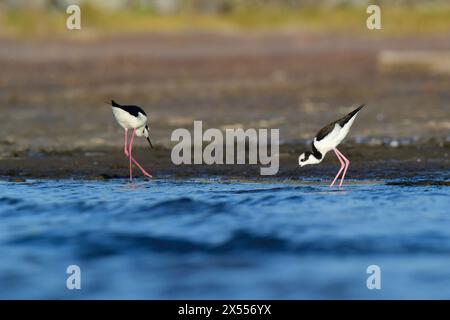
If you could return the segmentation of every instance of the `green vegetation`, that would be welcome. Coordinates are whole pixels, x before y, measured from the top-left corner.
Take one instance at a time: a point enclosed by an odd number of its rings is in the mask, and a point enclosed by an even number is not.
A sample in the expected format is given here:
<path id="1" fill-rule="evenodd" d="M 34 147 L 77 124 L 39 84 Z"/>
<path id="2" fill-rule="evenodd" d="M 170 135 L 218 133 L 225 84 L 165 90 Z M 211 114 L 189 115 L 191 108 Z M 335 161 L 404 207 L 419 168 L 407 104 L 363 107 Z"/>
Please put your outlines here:
<path id="1" fill-rule="evenodd" d="M 86 36 L 135 32 L 179 31 L 191 30 L 212 31 L 237 30 L 248 30 L 304 29 L 309 31 L 340 32 L 351 32 L 360 33 L 367 32 L 366 25 L 367 14 L 365 7 L 350 7 L 328 8 L 311 7 L 307 8 L 292 8 L 277 6 L 253 7 L 239 7 L 220 13 L 202 13 L 185 10 L 178 13 L 162 15 L 151 10 L 133 9 L 122 11 L 114 11 L 102 10 L 85 5 L 82 9 L 82 30 L 78 32 L 78 36 Z M 377 33 L 382 35 L 393 34 L 445 33 L 450 32 L 450 7 L 438 8 L 428 8 L 382 7 L 382 30 Z M 66 35 L 65 20 L 66 16 L 65 12 L 53 9 L 46 11 L 6 11 L 0 12 L 0 34 L 34 37 L 38 36 L 47 37 Z"/>

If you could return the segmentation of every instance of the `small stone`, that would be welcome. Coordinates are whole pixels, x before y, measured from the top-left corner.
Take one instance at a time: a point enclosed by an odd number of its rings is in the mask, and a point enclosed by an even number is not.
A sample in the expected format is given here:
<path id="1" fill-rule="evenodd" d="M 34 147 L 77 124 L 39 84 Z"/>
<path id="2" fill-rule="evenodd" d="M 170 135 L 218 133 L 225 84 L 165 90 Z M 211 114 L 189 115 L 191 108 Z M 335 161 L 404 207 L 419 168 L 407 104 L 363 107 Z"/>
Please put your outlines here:
<path id="1" fill-rule="evenodd" d="M 389 145 L 390 147 L 395 148 L 399 147 L 399 145 L 400 145 L 398 140 L 392 140 Z"/>
<path id="2" fill-rule="evenodd" d="M 354 140 L 356 144 L 363 144 L 365 142 L 365 138 L 361 136 L 356 136 Z"/>
<path id="3" fill-rule="evenodd" d="M 380 113 L 376 115 L 376 119 L 381 122 L 382 121 L 384 121 L 384 114 Z"/>
<path id="4" fill-rule="evenodd" d="M 379 146 L 383 145 L 383 140 L 378 138 L 372 138 L 368 141 L 368 145 L 371 146 Z"/>

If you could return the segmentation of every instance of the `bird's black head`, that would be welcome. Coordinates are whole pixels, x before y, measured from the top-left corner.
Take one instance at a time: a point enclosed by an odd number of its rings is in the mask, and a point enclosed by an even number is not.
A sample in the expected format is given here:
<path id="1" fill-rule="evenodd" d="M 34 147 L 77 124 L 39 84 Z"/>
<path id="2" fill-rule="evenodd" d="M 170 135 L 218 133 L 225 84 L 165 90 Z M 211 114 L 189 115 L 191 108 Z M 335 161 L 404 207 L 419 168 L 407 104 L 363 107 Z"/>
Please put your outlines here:
<path id="1" fill-rule="evenodd" d="M 302 166 L 307 162 L 309 158 L 312 154 L 312 152 L 308 151 L 306 152 L 305 152 L 299 156 L 299 165 Z"/>
<path id="2" fill-rule="evenodd" d="M 302 167 L 309 164 L 317 164 L 321 162 L 323 158 L 321 159 L 316 158 L 316 157 L 312 152 L 308 151 L 303 153 L 299 156 L 299 163 L 300 167 Z"/>

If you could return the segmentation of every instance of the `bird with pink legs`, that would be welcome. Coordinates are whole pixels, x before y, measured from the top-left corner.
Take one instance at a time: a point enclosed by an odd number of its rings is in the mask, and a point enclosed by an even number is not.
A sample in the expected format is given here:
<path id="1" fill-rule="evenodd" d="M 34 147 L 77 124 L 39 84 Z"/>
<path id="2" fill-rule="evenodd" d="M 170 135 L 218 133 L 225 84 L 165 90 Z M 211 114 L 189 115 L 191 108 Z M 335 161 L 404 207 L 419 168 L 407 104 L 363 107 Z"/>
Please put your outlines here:
<path id="1" fill-rule="evenodd" d="M 146 114 L 140 107 L 133 105 L 120 105 L 112 99 L 111 104 L 113 113 L 115 118 L 121 127 L 123 127 L 125 131 L 125 136 L 124 153 L 129 160 L 130 182 L 133 182 L 133 170 L 132 165 L 135 164 L 140 170 L 145 177 L 152 178 L 152 175 L 145 170 L 132 156 L 132 149 L 135 136 L 144 136 L 150 144 L 150 147 L 153 147 L 149 137 L 149 128 L 147 123 L 148 119 Z M 128 143 L 128 130 L 133 129 L 129 146 Z"/>
<path id="2" fill-rule="evenodd" d="M 307 165 L 318 164 L 322 162 L 325 156 L 329 151 L 333 150 L 341 165 L 340 169 L 330 185 L 330 188 L 334 186 L 340 175 L 342 177 L 338 186 L 342 186 L 350 161 L 336 148 L 344 139 L 347 135 L 355 119 L 360 111 L 365 105 L 361 105 L 345 116 L 333 122 L 322 128 L 314 138 L 311 145 L 313 150 L 301 154 L 299 157 L 299 163 L 300 167 Z"/>

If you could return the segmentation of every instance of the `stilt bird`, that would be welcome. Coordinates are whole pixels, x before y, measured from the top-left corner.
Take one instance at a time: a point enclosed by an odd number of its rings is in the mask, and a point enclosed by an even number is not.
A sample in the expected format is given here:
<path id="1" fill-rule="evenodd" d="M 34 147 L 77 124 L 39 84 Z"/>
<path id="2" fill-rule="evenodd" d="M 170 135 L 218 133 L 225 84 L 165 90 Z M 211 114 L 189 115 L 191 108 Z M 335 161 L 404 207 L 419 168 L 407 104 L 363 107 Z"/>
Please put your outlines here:
<path id="1" fill-rule="evenodd" d="M 299 163 L 300 167 L 312 164 L 319 164 L 324 158 L 329 151 L 333 150 L 341 164 L 341 168 L 332 182 L 330 188 L 334 185 L 336 181 L 343 171 L 339 186 L 342 186 L 350 161 L 337 149 L 337 147 L 347 135 L 355 119 L 360 111 L 365 105 L 360 105 L 359 107 L 342 118 L 335 121 L 322 128 L 314 138 L 312 142 L 312 152 L 310 151 L 303 153 L 299 156 Z"/>
<path id="2" fill-rule="evenodd" d="M 124 151 L 125 155 L 129 158 L 130 172 L 130 182 L 133 178 L 132 164 L 134 163 L 141 171 L 145 176 L 151 178 L 151 174 L 146 171 L 132 156 L 132 148 L 135 136 L 145 136 L 151 147 L 153 147 L 149 137 L 149 128 L 147 123 L 148 119 L 146 114 L 140 107 L 132 105 L 121 105 L 112 100 L 111 102 L 113 114 L 119 125 L 123 127 L 125 131 L 125 142 Z M 127 146 L 128 140 L 128 130 L 133 128 L 133 131 L 129 146 Z"/>

